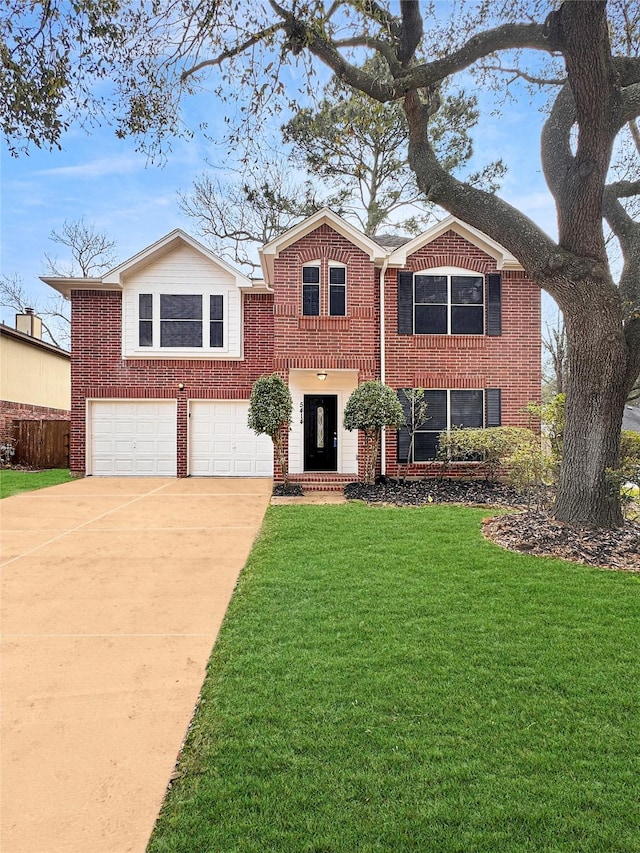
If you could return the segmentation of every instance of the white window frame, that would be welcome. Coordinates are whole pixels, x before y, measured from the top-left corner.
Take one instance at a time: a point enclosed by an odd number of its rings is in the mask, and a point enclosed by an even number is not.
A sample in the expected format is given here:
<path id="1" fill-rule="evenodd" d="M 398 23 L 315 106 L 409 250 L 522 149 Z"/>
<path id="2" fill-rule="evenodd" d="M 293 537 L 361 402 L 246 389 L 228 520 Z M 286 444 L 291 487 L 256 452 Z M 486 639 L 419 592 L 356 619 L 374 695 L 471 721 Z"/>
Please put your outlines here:
<path id="1" fill-rule="evenodd" d="M 475 337 L 481 337 L 486 335 L 486 297 L 487 277 L 482 273 L 464 268 L 450 267 L 440 267 L 417 271 L 413 273 L 413 325 L 414 333 L 419 335 L 430 334 L 446 335 L 450 336 L 467 335 Z M 432 332 L 417 332 L 416 313 L 416 307 L 428 303 L 416 303 L 416 280 L 417 276 L 447 276 L 447 331 L 442 333 Z M 472 306 L 481 308 L 482 314 L 482 331 L 478 333 L 452 332 L 452 291 L 451 279 L 458 276 L 465 277 L 481 278 L 483 283 L 482 289 L 483 297 L 482 303 Z M 444 303 L 431 303 L 441 305 Z"/>
<path id="2" fill-rule="evenodd" d="M 348 312 L 347 291 L 348 278 L 347 273 L 347 266 L 342 263 L 331 261 L 328 264 L 327 298 L 327 310 L 329 316 L 342 317 L 346 317 Z M 331 286 L 339 286 L 344 288 L 344 314 L 331 314 Z M 331 269 L 340 269 L 344 270 L 344 285 L 331 285 Z"/>
<path id="3" fill-rule="evenodd" d="M 302 265 L 302 270 L 309 268 L 314 268 L 318 270 L 318 280 L 317 284 L 318 292 L 318 314 L 304 314 L 304 289 L 305 285 L 304 278 L 304 272 L 301 272 L 301 316 L 306 317 L 316 317 L 321 315 L 322 311 L 322 288 L 321 284 L 322 280 L 322 266 L 320 260 L 316 260 L 312 261 L 306 262 Z"/>
<path id="4" fill-rule="evenodd" d="M 135 354 L 152 356 L 163 355 L 222 354 L 228 350 L 229 301 L 227 292 L 218 288 L 195 288 L 183 292 L 172 289 L 151 289 L 142 287 L 133 293 L 135 318 Z M 198 296 L 202 301 L 202 346 L 168 347 L 161 347 L 161 327 L 160 308 L 161 296 L 175 296 L 173 295 Z M 221 296 L 223 300 L 223 344 L 219 347 L 213 347 L 209 346 L 211 317 L 210 308 L 210 296 Z M 147 318 L 140 318 L 140 295 L 152 295 L 152 346 L 140 346 L 140 321 Z"/>

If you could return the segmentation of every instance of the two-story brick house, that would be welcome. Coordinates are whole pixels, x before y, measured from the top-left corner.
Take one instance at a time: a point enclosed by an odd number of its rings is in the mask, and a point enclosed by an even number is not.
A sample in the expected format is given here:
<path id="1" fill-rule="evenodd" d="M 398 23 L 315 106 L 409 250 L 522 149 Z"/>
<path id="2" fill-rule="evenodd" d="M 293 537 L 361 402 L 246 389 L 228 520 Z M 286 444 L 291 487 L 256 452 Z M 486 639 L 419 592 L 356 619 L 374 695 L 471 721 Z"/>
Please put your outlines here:
<path id="1" fill-rule="evenodd" d="M 540 292 L 515 259 L 487 236 L 451 217 L 398 248 L 382 246 L 330 211 L 323 209 L 261 248 L 263 281 L 250 281 L 182 231 L 174 232 L 98 279 L 42 279 L 72 299 L 72 470 L 89 474 L 149 474 L 179 476 L 270 476 L 274 473 L 271 441 L 254 435 L 247 427 L 248 400 L 253 382 L 261 375 L 277 371 L 289 385 L 295 407 L 287 448 L 291 477 L 312 486 L 344 484 L 359 474 L 359 436 L 342 428 L 343 409 L 351 392 L 365 379 L 381 379 L 395 389 L 426 388 L 430 419 L 416 437 L 409 473 L 422 476 L 433 471 L 438 432 L 453 425 L 525 425 L 524 405 L 540 396 Z M 387 432 L 380 470 L 392 476 L 406 457 L 405 433 Z"/>

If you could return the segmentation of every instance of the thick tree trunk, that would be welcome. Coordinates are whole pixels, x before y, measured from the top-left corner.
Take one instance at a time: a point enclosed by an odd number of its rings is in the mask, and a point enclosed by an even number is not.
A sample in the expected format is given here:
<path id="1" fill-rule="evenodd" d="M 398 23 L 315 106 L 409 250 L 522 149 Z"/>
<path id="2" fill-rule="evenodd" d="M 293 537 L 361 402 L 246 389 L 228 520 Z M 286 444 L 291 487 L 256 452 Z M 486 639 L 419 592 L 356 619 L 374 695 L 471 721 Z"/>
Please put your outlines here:
<path id="1" fill-rule="evenodd" d="M 622 121 L 622 98 L 609 44 L 604 2 L 564 2 L 547 20 L 545 36 L 549 48 L 561 50 L 565 58 L 569 82 L 559 93 L 542 137 L 542 155 L 546 179 L 558 208 L 559 244 L 555 244 L 536 225 L 500 199 L 457 181 L 441 167 L 429 138 L 429 120 L 439 105 L 437 88 L 402 89 L 410 134 L 409 161 L 424 196 L 485 232 L 512 251 L 529 275 L 552 295 L 563 310 L 567 330 L 568 374 L 564 453 L 555 513 L 559 519 L 575 524 L 611 528 L 623 522 L 619 495 L 612 489 L 606 469 L 617 468 L 621 421 L 625 397 L 638 373 L 638 337 L 627 322 L 627 337 L 625 341 L 621 298 L 608 269 L 602 226 L 602 202 L 612 146 Z M 630 252 L 623 240 L 626 259 Z"/>
<path id="2" fill-rule="evenodd" d="M 621 426 L 627 390 L 629 352 L 623 335 L 620 312 L 613 307 L 593 304 L 590 308 L 567 310 L 565 316 L 569 357 L 571 368 L 567 381 L 567 402 L 562 463 L 554 514 L 559 519 L 576 525 L 609 528 L 619 526 L 623 521 L 619 491 L 613 485 L 606 469 L 617 469 Z M 584 288 L 595 294 L 596 288 Z"/>

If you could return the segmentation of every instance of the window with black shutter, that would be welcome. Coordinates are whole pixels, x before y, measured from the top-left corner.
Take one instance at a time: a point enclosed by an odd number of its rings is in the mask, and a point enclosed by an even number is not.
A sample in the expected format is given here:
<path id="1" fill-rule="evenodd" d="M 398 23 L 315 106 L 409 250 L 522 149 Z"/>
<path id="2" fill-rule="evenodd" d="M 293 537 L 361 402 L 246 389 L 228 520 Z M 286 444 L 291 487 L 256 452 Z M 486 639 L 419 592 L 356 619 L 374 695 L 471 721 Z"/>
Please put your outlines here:
<path id="1" fill-rule="evenodd" d="M 488 428 L 501 426 L 501 388 L 487 388 L 485 394 L 486 399 L 485 414 L 485 426 Z"/>
<path id="2" fill-rule="evenodd" d="M 501 335 L 501 274 L 490 274 L 485 281 L 484 276 L 458 271 L 445 271 L 413 273 L 401 270 L 398 274 L 398 334 L 465 335 Z"/>
<path id="3" fill-rule="evenodd" d="M 224 335 L 223 308 L 223 295 L 210 295 L 210 348 L 217 348 L 223 347 Z"/>
<path id="4" fill-rule="evenodd" d="M 413 335 L 414 331 L 413 308 L 414 304 L 413 297 L 413 273 L 406 271 L 398 271 L 398 334 L 407 335 Z"/>
<path id="5" fill-rule="evenodd" d="M 502 277 L 500 273 L 495 273 L 487 275 L 487 319 L 486 324 L 488 336 L 500 336 L 502 333 Z"/>
<path id="6" fill-rule="evenodd" d="M 410 435 L 406 427 L 398 430 L 398 462 L 429 462 L 437 459 L 440 433 L 455 427 L 477 428 L 484 426 L 485 416 L 485 392 L 480 389 L 426 389 L 423 400 L 427 403 L 427 420 L 422 424 L 416 424 L 412 457 L 408 459 Z M 402 389 L 397 393 L 408 422 L 413 421 L 413 414 L 410 409 L 411 403 Z M 500 389 L 489 389 L 486 393 L 493 392 Z"/>

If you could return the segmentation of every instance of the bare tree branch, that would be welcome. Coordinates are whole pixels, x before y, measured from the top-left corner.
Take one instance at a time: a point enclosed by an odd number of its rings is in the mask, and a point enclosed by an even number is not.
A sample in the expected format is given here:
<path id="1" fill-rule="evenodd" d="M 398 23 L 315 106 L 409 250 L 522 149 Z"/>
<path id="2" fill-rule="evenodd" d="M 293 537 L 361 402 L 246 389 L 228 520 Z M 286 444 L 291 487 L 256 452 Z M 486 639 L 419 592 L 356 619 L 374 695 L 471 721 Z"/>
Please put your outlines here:
<path id="1" fill-rule="evenodd" d="M 473 36 L 462 46 L 445 57 L 410 68 L 407 72 L 396 80 L 396 98 L 412 90 L 427 88 L 452 75 L 468 68 L 477 61 L 498 51 L 522 48 L 531 48 L 551 52 L 552 48 L 544 37 L 542 24 L 506 24 Z"/>
<path id="2" fill-rule="evenodd" d="M 194 66 L 183 71 L 181 75 L 181 80 L 183 81 L 196 74 L 204 68 L 218 66 L 225 61 L 241 54 L 245 52 L 268 37 L 283 29 L 285 25 L 278 23 L 265 28 L 257 32 L 243 42 L 227 49 L 214 58 L 203 60 Z"/>
<path id="3" fill-rule="evenodd" d="M 52 344 L 61 348 L 68 348 L 70 341 L 70 329 L 69 306 L 62 296 L 50 298 L 46 306 L 27 293 L 20 277 L 16 274 L 0 276 L 0 305 L 13 311 L 17 314 L 24 314 L 31 310 L 42 322 L 43 332 Z"/>
<path id="4" fill-rule="evenodd" d="M 60 232 L 52 230 L 49 239 L 53 242 L 66 247 L 70 250 L 72 261 L 65 266 L 61 267 L 58 261 L 45 254 L 45 258 L 48 264 L 48 270 L 52 275 L 56 275 L 89 277 L 102 274 L 112 268 L 116 262 L 116 241 L 109 239 L 105 232 L 98 231 L 93 224 L 86 224 L 84 219 L 73 221 L 65 220 Z"/>
<path id="5" fill-rule="evenodd" d="M 563 86 L 566 82 L 566 78 L 544 78 L 535 76 L 528 73 L 523 69 L 512 67 L 505 67 L 499 61 L 495 64 L 484 64 L 483 68 L 488 71 L 493 71 L 512 75 L 512 81 L 518 78 L 535 85 L 546 86 Z"/>

